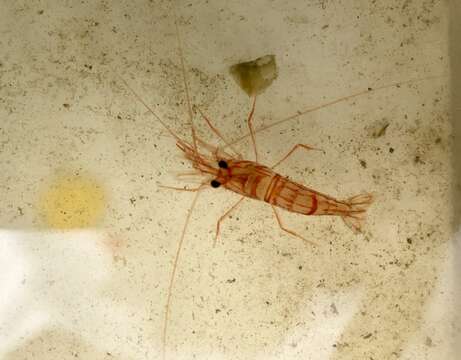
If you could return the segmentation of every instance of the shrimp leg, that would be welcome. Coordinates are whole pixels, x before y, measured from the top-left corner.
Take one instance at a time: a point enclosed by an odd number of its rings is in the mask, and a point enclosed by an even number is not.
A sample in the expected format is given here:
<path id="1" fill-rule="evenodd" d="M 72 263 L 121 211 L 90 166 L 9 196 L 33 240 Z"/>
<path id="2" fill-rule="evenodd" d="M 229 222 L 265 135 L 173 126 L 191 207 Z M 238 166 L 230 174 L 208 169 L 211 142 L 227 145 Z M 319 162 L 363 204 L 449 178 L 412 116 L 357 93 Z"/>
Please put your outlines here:
<path id="1" fill-rule="evenodd" d="M 281 229 L 286 232 L 293 236 L 294 236 L 310 244 L 311 245 L 318 246 L 318 244 L 312 241 L 308 240 L 295 232 L 294 231 L 289 229 L 284 226 L 281 219 L 279 214 L 278 213 L 276 208 L 272 205 L 271 206 L 272 208 L 278 224 Z"/>
<path id="2" fill-rule="evenodd" d="M 234 210 L 238 207 L 245 198 L 243 195 L 238 201 L 221 216 L 218 220 L 216 226 L 216 233 L 213 245 L 214 248 L 216 246 L 217 240 L 219 235 L 221 222 Z"/>
<path id="3" fill-rule="evenodd" d="M 210 129 L 225 143 L 226 147 L 228 147 L 239 157 L 237 158 L 242 158 L 242 155 L 228 142 L 217 128 L 212 125 L 210 120 L 209 119 L 200 108 L 199 106 L 195 105 L 194 104 L 194 108 L 197 109 L 201 116 L 207 124 Z"/>
<path id="4" fill-rule="evenodd" d="M 255 155 L 255 162 L 258 162 L 258 155 L 256 143 L 255 133 L 254 128 L 252 122 L 255 109 L 256 101 L 256 97 L 255 95 L 252 105 L 252 107 L 247 120 L 251 136 L 253 146 Z"/>
<path id="5" fill-rule="evenodd" d="M 204 189 L 203 188 L 205 184 L 203 182 L 199 187 L 195 188 L 185 188 L 168 186 L 159 184 L 157 185 L 158 187 L 167 189 L 172 190 L 179 191 L 192 192 L 196 192 L 202 189 Z"/>
<path id="6" fill-rule="evenodd" d="M 310 146 L 305 144 L 296 144 L 284 157 L 272 166 L 271 165 L 271 169 L 273 169 L 284 161 L 296 151 L 297 149 L 302 148 L 309 151 L 310 150 L 317 150 L 321 151 L 321 150 Z"/>

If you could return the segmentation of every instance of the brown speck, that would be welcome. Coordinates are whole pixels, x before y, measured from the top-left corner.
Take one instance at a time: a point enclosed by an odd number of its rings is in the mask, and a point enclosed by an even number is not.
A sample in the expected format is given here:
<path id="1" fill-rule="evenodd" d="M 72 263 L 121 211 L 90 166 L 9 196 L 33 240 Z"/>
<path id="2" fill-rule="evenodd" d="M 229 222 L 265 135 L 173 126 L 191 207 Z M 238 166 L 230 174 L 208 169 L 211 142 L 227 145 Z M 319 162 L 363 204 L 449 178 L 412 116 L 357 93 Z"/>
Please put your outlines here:
<path id="1" fill-rule="evenodd" d="M 235 283 L 236 279 L 234 278 L 226 280 L 227 283 Z"/>
<path id="2" fill-rule="evenodd" d="M 117 115 L 117 119 L 121 120 L 123 118 L 119 115 Z"/>
<path id="3" fill-rule="evenodd" d="M 334 303 L 331 303 L 330 308 L 332 312 L 333 313 L 337 315 L 338 313 L 338 311 Z"/>
<path id="4" fill-rule="evenodd" d="M 373 137 L 376 138 L 378 138 L 384 136 L 389 125 L 388 121 L 387 123 L 386 121 L 377 131 L 373 133 Z"/>
<path id="5" fill-rule="evenodd" d="M 408 244 L 412 244 L 412 239 L 410 238 L 408 238 L 406 239 Z"/>
<path id="6" fill-rule="evenodd" d="M 39 10 L 37 13 L 40 15 L 42 15 L 44 12 L 44 10 Z"/>
<path id="7" fill-rule="evenodd" d="M 370 87 L 368 87 L 368 91 L 372 91 L 373 89 Z"/>
<path id="8" fill-rule="evenodd" d="M 301 265 L 297 267 L 299 268 L 297 269 L 302 270 L 303 267 Z"/>
<path id="9" fill-rule="evenodd" d="M 326 29 L 330 26 L 327 24 L 323 26 L 322 25 L 322 30 Z"/>
<path id="10" fill-rule="evenodd" d="M 18 212 L 20 216 L 23 216 L 24 214 L 23 209 L 21 207 L 17 207 Z"/>
<path id="11" fill-rule="evenodd" d="M 367 164 L 365 160 L 360 160 L 360 164 L 363 168 L 367 168 Z"/>
<path id="12" fill-rule="evenodd" d="M 390 147 L 389 149 L 389 153 L 393 153 L 394 152 L 394 148 Z"/>
<path id="13" fill-rule="evenodd" d="M 365 335 L 364 334 L 363 338 L 366 339 L 370 338 L 372 335 L 372 333 L 369 333 Z"/>
<path id="14" fill-rule="evenodd" d="M 431 338 L 430 337 L 426 337 L 425 341 L 425 345 L 430 347 L 433 346 L 433 342 Z"/>
<path id="15" fill-rule="evenodd" d="M 414 163 L 417 164 L 422 162 L 420 156 L 418 155 L 417 154 L 414 158 Z"/>
<path id="16" fill-rule="evenodd" d="M 63 107 L 68 109 L 69 107 L 70 109 L 70 104 L 68 103 L 63 103 Z"/>
<path id="17" fill-rule="evenodd" d="M 219 309 L 215 309 L 215 313 L 217 314 L 222 311 Z"/>
<path id="18" fill-rule="evenodd" d="M 441 142 L 441 138 L 439 136 L 435 141 L 436 144 L 439 144 Z"/>

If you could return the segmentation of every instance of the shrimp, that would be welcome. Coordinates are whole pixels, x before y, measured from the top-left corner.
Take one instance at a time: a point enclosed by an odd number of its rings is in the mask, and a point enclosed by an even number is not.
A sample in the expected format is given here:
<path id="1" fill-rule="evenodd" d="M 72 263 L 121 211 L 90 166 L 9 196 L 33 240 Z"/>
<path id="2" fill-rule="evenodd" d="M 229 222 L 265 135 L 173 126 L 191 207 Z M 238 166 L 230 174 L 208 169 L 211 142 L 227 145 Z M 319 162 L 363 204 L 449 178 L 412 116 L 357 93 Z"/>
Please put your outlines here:
<path id="1" fill-rule="evenodd" d="M 223 188 L 239 195 L 239 199 L 217 220 L 214 242 L 216 246 L 222 222 L 247 199 L 261 200 L 271 206 L 277 223 L 283 231 L 308 243 L 315 246 L 316 242 L 307 239 L 284 225 L 279 213 L 279 209 L 308 216 L 325 215 L 341 217 L 347 226 L 357 233 L 363 230 L 366 212 L 373 200 L 372 194 L 365 193 L 341 200 L 309 188 L 276 172 L 275 168 L 286 160 L 297 150 L 319 150 L 306 144 L 297 144 L 281 159 L 272 166 L 266 166 L 258 162 L 256 134 L 265 130 L 334 104 L 344 102 L 369 92 L 392 87 L 398 87 L 402 84 L 409 83 L 416 80 L 404 81 L 371 89 L 363 90 L 296 113 L 290 116 L 254 130 L 252 121 L 255 113 L 256 97 L 254 97 L 247 120 L 249 133 L 233 141 L 227 141 L 200 108 L 191 104 L 177 20 L 176 11 L 174 8 L 176 33 L 185 94 L 192 141 L 188 141 L 178 136 L 123 78 L 119 77 L 126 87 L 168 133 L 175 139 L 177 146 L 195 170 L 184 175 L 196 175 L 201 177 L 200 185 L 195 188 L 187 188 L 159 185 L 161 188 L 195 193 L 183 224 L 172 267 L 167 293 L 162 333 L 162 357 L 166 359 L 168 338 L 168 325 L 171 312 L 173 293 L 176 274 L 187 230 L 200 193 L 208 188 Z M 194 115 L 198 112 L 209 128 L 225 145 L 218 147 L 207 143 L 198 136 L 194 123 Z M 250 137 L 256 160 L 245 160 L 233 145 Z M 417 80 L 423 80 L 439 77 L 434 76 Z"/>
<path id="2" fill-rule="evenodd" d="M 197 202 L 199 193 L 206 188 L 223 188 L 240 195 L 239 200 L 218 219 L 213 246 L 215 246 L 219 236 L 221 224 L 245 199 L 249 198 L 266 202 L 271 206 L 277 222 L 280 228 L 287 233 L 314 246 L 318 243 L 307 239 L 284 225 L 277 208 L 304 215 L 325 215 L 340 216 L 349 227 L 356 233 L 361 231 L 365 218 L 365 213 L 368 207 L 372 202 L 373 196 L 367 193 L 361 194 L 342 201 L 309 188 L 286 177 L 276 172 L 274 168 L 287 159 L 298 149 L 313 150 L 318 150 L 306 144 L 297 144 L 280 160 L 270 167 L 263 165 L 258 162 L 244 159 L 211 123 L 209 119 L 196 107 L 209 127 L 234 153 L 233 155 L 221 148 L 216 147 L 205 142 L 197 134 L 191 121 L 193 143 L 179 137 L 128 84 L 122 77 L 121 79 L 133 94 L 176 140 L 176 145 L 195 170 L 195 172 L 189 172 L 185 175 L 200 175 L 203 181 L 197 188 L 183 188 L 159 185 L 163 188 L 196 193 L 188 212 L 182 231 L 174 261 L 168 291 L 163 329 L 162 352 L 165 359 L 167 343 L 167 330 L 176 271 L 187 228 L 193 211 Z M 255 155 L 257 159 L 257 152 L 255 132 L 251 122 L 255 109 L 256 97 L 247 120 L 250 131 Z"/>
<path id="3" fill-rule="evenodd" d="M 219 149 L 206 144 L 207 149 L 212 151 L 212 157 L 196 151 L 190 144 L 181 140 L 177 144 L 178 148 L 182 151 L 195 169 L 204 174 L 208 174 L 212 178 L 209 182 L 210 186 L 214 188 L 222 187 L 240 195 L 241 199 L 218 221 L 216 230 L 215 243 L 219 234 L 220 225 L 223 219 L 232 211 L 246 198 L 250 198 L 265 202 L 271 205 L 278 223 L 282 230 L 313 244 L 312 242 L 285 227 L 282 223 L 277 208 L 304 215 L 327 215 L 340 216 L 354 232 L 360 232 L 365 218 L 365 213 L 374 198 L 371 194 L 366 193 L 355 196 L 343 201 L 337 199 L 309 188 L 275 172 L 274 168 L 283 162 L 298 149 L 316 150 L 308 145 L 302 144 L 297 144 L 280 160 L 271 167 L 266 166 L 254 161 L 230 157 L 219 153 Z M 251 118 L 254 111 L 254 104 L 248 120 L 250 131 L 254 134 L 251 122 Z M 257 154 L 255 142 L 253 142 L 256 158 Z M 199 143 L 204 144 L 200 139 Z"/>

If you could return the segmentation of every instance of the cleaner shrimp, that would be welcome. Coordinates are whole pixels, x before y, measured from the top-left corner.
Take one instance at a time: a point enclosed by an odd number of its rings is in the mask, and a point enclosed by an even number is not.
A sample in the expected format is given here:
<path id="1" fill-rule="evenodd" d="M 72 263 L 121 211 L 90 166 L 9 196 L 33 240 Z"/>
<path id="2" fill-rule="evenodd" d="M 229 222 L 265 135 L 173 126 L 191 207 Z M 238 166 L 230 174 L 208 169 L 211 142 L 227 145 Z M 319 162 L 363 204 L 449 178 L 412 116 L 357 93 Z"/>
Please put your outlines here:
<path id="1" fill-rule="evenodd" d="M 284 162 L 298 150 L 306 151 L 319 150 L 309 145 L 300 143 L 295 145 L 278 161 L 269 167 L 259 163 L 256 139 L 256 134 L 307 114 L 341 102 L 345 102 L 370 92 L 402 85 L 416 80 L 404 81 L 374 88 L 368 88 L 350 95 L 329 101 L 314 107 L 299 111 L 293 115 L 258 128 L 254 127 L 253 122 L 256 105 L 256 95 L 252 100 L 250 112 L 246 120 L 249 132 L 236 140 L 228 141 L 212 123 L 199 107 L 192 105 L 176 12 L 175 14 L 175 25 L 179 56 L 192 141 L 188 141 L 177 135 L 146 101 L 120 76 L 120 79 L 133 95 L 175 140 L 177 146 L 195 170 L 192 174 L 201 176 L 203 180 L 197 188 L 187 188 L 159 185 L 161 188 L 195 193 L 183 224 L 174 259 L 168 286 L 162 332 L 162 356 L 166 359 L 168 339 L 168 326 L 171 313 L 173 293 L 176 275 L 186 233 L 194 210 L 201 192 L 208 188 L 222 188 L 236 193 L 240 198 L 217 220 L 214 241 L 215 246 L 219 236 L 222 222 L 248 198 L 265 202 L 271 207 L 277 224 L 285 232 L 314 246 L 319 245 L 285 226 L 279 213 L 279 209 L 307 216 L 322 215 L 339 216 L 355 234 L 362 231 L 367 209 L 374 199 L 371 193 L 363 193 L 344 200 L 340 200 L 296 182 L 276 172 L 275 168 Z M 225 145 L 219 147 L 213 146 L 198 136 L 194 121 L 194 115 L 197 111 L 208 127 Z M 235 149 L 234 145 L 247 138 L 251 139 L 255 160 L 247 160 Z"/>

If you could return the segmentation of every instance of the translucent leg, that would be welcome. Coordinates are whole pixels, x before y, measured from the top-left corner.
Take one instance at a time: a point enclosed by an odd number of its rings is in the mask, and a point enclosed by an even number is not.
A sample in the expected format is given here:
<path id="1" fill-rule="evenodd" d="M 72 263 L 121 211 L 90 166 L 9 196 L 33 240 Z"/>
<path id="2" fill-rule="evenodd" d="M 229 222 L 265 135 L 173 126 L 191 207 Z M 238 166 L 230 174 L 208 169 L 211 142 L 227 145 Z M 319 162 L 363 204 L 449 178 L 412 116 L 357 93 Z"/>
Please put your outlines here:
<path id="1" fill-rule="evenodd" d="M 161 188 L 163 188 L 171 190 L 189 192 L 196 192 L 204 188 L 205 186 L 205 184 L 201 184 L 199 187 L 195 188 L 189 188 L 191 189 L 185 188 L 175 187 L 158 184 L 157 186 Z"/>
<path id="2" fill-rule="evenodd" d="M 278 213 L 276 208 L 273 206 L 272 206 L 276 219 L 280 228 L 291 235 L 296 237 L 306 242 L 311 245 L 316 246 L 318 246 L 318 244 L 309 240 L 308 240 L 295 232 L 291 230 L 286 228 L 283 224 L 281 219 Z"/>
<path id="3" fill-rule="evenodd" d="M 214 248 L 216 246 L 217 240 L 219 235 L 221 222 L 227 217 L 228 217 L 231 212 L 236 209 L 239 205 L 245 198 L 243 195 L 236 203 L 219 218 L 217 222 L 216 229 L 216 233 L 213 245 Z"/>
<path id="4" fill-rule="evenodd" d="M 242 158 L 242 155 L 228 142 L 217 128 L 212 125 L 210 120 L 209 119 L 202 111 L 197 105 L 193 106 L 197 109 L 204 120 L 207 124 L 210 129 L 224 142 L 225 146 L 230 148 L 238 157 L 238 158 Z"/>
<path id="5" fill-rule="evenodd" d="M 305 144 L 296 144 L 284 157 L 271 167 L 272 169 L 279 165 L 295 152 L 297 149 L 301 148 L 307 150 L 320 150 Z"/>
<path id="6" fill-rule="evenodd" d="M 255 133 L 252 122 L 255 109 L 256 100 L 256 96 L 255 95 L 253 102 L 251 110 L 249 114 L 247 122 L 248 122 L 248 126 L 249 128 L 253 146 L 255 155 L 255 162 L 258 162 L 258 155 L 257 148 L 256 144 Z"/>

